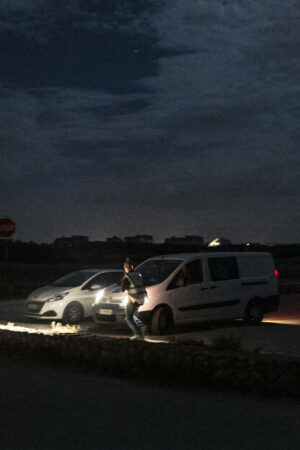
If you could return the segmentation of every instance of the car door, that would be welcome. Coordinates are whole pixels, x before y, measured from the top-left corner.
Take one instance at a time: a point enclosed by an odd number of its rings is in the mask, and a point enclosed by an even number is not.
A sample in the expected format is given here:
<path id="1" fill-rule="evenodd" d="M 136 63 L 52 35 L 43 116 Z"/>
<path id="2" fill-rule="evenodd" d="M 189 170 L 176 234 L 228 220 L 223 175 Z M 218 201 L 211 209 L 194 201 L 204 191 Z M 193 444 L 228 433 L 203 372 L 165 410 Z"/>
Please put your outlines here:
<path id="1" fill-rule="evenodd" d="M 203 261 L 201 257 L 188 263 L 181 268 L 169 285 L 167 289 L 168 293 L 168 302 L 171 303 L 175 312 L 175 320 L 196 320 L 203 315 L 203 305 L 208 302 L 208 287 L 205 279 L 203 267 Z"/>
<path id="2" fill-rule="evenodd" d="M 216 256 L 212 257 L 208 257 L 207 260 L 210 280 L 209 283 L 209 297 L 211 313 L 211 319 L 224 320 L 233 318 L 239 315 L 241 299 L 241 286 L 237 261 L 236 256 Z"/>

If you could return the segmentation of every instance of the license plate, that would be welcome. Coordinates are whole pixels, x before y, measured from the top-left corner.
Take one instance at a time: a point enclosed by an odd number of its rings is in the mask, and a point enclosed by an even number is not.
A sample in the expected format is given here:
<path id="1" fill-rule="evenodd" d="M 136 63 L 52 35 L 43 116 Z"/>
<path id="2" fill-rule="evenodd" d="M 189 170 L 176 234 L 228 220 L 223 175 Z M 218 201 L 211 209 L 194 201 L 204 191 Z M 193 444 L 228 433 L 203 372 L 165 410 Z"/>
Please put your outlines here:
<path id="1" fill-rule="evenodd" d="M 99 309 L 99 314 L 104 315 L 111 315 L 113 314 L 113 310 L 109 309 Z"/>

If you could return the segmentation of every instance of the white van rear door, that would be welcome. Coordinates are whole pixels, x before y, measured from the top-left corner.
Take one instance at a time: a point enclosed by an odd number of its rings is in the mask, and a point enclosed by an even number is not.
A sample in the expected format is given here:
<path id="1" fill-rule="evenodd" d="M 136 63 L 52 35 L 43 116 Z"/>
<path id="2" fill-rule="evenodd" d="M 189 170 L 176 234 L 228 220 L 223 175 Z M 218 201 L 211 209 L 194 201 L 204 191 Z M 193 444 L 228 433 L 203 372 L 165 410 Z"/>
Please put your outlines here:
<path id="1" fill-rule="evenodd" d="M 221 256 L 208 257 L 207 260 L 210 280 L 209 285 L 209 307 L 211 311 L 211 319 L 223 320 L 239 317 L 242 309 L 241 298 L 241 284 L 236 256 L 231 256 L 219 255 Z"/>

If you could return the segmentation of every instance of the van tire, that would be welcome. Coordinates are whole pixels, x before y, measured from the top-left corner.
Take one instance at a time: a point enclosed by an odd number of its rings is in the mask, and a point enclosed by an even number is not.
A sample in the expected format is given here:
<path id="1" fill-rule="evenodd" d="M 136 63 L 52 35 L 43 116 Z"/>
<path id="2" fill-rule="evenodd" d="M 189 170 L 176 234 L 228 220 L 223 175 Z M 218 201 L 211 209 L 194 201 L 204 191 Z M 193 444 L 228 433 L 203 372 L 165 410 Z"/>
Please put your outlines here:
<path id="1" fill-rule="evenodd" d="M 258 299 L 252 299 L 248 304 L 245 313 L 244 320 L 246 324 L 251 325 L 255 325 L 259 324 L 262 320 L 264 315 L 264 310 L 263 303 Z"/>
<path id="2" fill-rule="evenodd" d="M 161 335 L 164 334 L 171 325 L 173 321 L 172 318 L 172 314 L 167 307 L 159 307 L 159 308 L 155 310 L 152 316 L 151 325 L 151 334 L 157 335 Z"/>
<path id="3" fill-rule="evenodd" d="M 64 311 L 63 318 L 63 323 L 67 324 L 71 324 L 71 325 L 79 323 L 83 318 L 84 314 L 83 313 L 83 309 L 80 303 L 74 301 L 68 304 Z"/>

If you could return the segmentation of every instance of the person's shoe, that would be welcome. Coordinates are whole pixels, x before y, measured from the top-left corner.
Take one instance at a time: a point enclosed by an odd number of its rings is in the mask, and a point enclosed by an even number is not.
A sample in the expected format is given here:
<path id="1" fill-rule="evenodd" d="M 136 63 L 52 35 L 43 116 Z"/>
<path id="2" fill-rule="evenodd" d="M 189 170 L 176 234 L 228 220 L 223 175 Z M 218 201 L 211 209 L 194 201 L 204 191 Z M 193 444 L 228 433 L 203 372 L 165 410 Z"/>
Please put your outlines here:
<path id="1" fill-rule="evenodd" d="M 141 335 L 135 335 L 131 337 L 130 340 L 143 340 L 143 336 Z"/>

